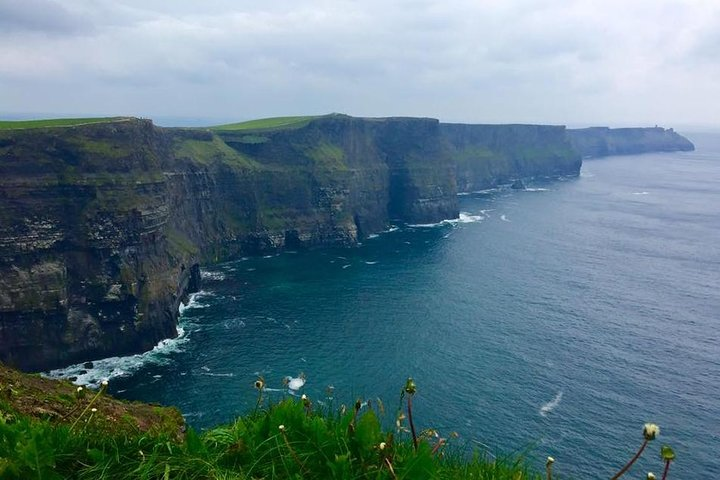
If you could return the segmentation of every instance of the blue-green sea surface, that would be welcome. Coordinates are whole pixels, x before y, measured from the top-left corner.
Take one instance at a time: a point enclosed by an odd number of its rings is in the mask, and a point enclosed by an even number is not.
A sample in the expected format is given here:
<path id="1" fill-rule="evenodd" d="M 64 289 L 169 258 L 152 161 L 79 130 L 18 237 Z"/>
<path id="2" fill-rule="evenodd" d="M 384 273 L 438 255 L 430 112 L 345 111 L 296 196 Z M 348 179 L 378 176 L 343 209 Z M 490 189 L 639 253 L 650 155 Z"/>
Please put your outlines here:
<path id="1" fill-rule="evenodd" d="M 253 409 L 257 396 L 252 384 L 259 374 L 268 382 L 272 399 L 287 395 L 282 378 L 306 374 L 305 394 L 322 401 L 327 385 L 334 385 L 336 402 L 381 397 L 391 424 L 405 378 L 413 375 L 419 388 L 413 409 L 419 429 L 435 427 L 444 437 L 457 430 L 456 444 L 508 453 L 531 449 L 530 456 L 539 468 L 548 454 L 556 459 L 555 472 L 579 478 L 608 478 L 628 460 L 641 443 L 643 422 L 658 422 L 662 433 L 631 472 L 635 479 L 663 469 L 658 455 L 660 444 L 669 442 L 678 454 L 670 478 L 709 478 L 720 469 L 720 135 L 690 135 L 697 152 L 653 154 L 586 160 L 580 177 L 532 183 L 526 191 L 498 190 L 461 196 L 461 220 L 432 226 L 402 226 L 367 240 L 359 248 L 293 252 L 206 266 L 203 289 L 182 312 L 182 337 L 162 344 L 149 354 L 99 361 L 79 382 L 111 377 L 111 391 L 121 397 L 177 405 L 195 428 L 207 428 Z M 64 375 L 77 375 L 81 366 L 64 369 Z"/>

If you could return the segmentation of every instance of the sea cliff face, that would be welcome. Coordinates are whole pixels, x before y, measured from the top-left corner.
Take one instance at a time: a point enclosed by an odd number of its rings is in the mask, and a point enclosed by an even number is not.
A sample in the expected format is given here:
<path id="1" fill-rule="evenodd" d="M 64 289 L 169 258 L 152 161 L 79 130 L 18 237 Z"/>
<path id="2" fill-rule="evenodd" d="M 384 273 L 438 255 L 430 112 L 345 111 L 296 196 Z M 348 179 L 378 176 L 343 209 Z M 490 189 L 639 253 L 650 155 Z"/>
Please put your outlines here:
<path id="1" fill-rule="evenodd" d="M 200 264 L 244 255 L 327 245 L 351 246 L 371 234 L 385 230 L 390 222 L 431 223 L 458 216 L 457 192 L 477 190 L 529 177 L 579 174 L 580 154 L 571 148 L 564 127 L 521 125 L 457 125 L 424 118 L 365 119 L 331 114 L 281 128 L 168 129 L 155 127 L 149 120 L 129 119 L 70 127 L 0 130 L 0 360 L 27 370 L 42 370 L 80 361 L 147 350 L 163 339 L 176 335 L 178 307 L 187 294 L 200 288 Z"/>
<path id="2" fill-rule="evenodd" d="M 447 140 L 452 157 L 456 166 L 458 191 L 467 192 L 491 188 L 501 184 L 511 183 L 515 180 L 534 177 L 578 175 L 581 165 L 581 158 L 577 151 L 573 149 L 567 137 L 565 126 L 529 125 L 487 125 L 441 124 L 443 135 Z"/>
<path id="3" fill-rule="evenodd" d="M 677 133 L 671 128 L 667 129 L 659 127 L 645 128 L 624 128 L 612 129 L 605 127 L 592 127 L 581 129 L 568 129 L 568 136 L 574 148 L 585 158 L 600 157 L 612 155 L 622 155 L 655 152 L 690 151 L 694 150 L 694 146 L 688 139 Z"/>
<path id="4" fill-rule="evenodd" d="M 32 370 L 60 365 L 89 358 L 149 349 L 160 340 L 176 334 L 177 309 L 182 295 L 199 280 L 199 268 L 193 259 L 170 248 L 165 232 L 171 212 L 166 182 L 159 164 L 166 153 L 162 137 L 149 121 L 131 120 L 108 125 L 55 129 L 5 131 L 0 133 L 0 350 L 1 361 Z"/>

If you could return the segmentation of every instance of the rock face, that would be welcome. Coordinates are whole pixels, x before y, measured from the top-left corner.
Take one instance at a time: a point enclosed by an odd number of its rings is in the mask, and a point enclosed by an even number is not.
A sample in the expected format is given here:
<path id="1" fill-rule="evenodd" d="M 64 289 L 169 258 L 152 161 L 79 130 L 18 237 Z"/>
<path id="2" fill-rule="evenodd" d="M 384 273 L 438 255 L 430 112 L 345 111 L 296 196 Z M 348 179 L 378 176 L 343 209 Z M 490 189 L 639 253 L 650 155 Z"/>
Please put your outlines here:
<path id="1" fill-rule="evenodd" d="M 250 130 L 162 129 L 147 120 L 131 119 L 71 127 L 0 130 L 0 360 L 27 370 L 42 370 L 95 358 L 146 351 L 162 339 L 176 335 L 178 307 L 188 293 L 199 289 L 201 263 L 290 248 L 353 244 L 388 227 L 389 222 L 430 223 L 458 216 L 457 192 L 481 189 L 529 177 L 579 174 L 580 155 L 570 147 L 564 127 L 521 125 L 454 125 L 423 118 L 364 119 L 332 114 L 289 127 Z"/>
<path id="2" fill-rule="evenodd" d="M 0 133 L 0 360 L 31 370 L 50 367 L 86 359 L 149 349 L 160 340 L 176 334 L 177 309 L 181 298 L 199 279 L 199 268 L 195 260 L 169 247 L 166 232 L 171 211 L 166 180 L 161 171 L 161 160 L 166 154 L 161 136 L 149 121 L 134 120 L 110 125 L 55 129 L 8 131 Z"/>
<path id="3" fill-rule="evenodd" d="M 612 129 L 605 127 L 592 127 L 583 129 L 568 129 L 568 135 L 573 146 L 584 158 L 600 157 L 612 155 L 621 155 L 654 152 L 689 151 L 694 150 L 694 145 L 686 138 L 675 132 L 672 128 L 666 129 L 660 127 L 646 128 L 624 128 Z"/>
<path id="4" fill-rule="evenodd" d="M 536 177 L 578 175 L 581 167 L 581 157 L 571 146 L 564 126 L 528 125 L 485 125 L 441 124 L 443 135 L 447 140 L 452 157 L 456 165 L 457 188 L 459 192 L 468 192 L 492 188 L 502 184 L 510 184 L 519 179 Z"/>

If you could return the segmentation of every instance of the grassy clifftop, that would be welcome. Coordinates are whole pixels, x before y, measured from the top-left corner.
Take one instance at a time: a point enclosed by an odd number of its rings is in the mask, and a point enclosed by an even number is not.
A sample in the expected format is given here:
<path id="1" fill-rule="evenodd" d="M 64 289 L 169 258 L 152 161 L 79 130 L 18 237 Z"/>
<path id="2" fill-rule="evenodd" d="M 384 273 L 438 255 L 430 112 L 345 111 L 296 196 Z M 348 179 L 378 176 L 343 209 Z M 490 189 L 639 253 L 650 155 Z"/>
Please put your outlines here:
<path id="1" fill-rule="evenodd" d="M 129 117 L 95 117 L 91 118 L 74 118 L 52 119 L 30 120 L 6 121 L 0 121 L 0 130 L 11 130 L 22 129 L 43 128 L 70 127 L 78 126 L 101 123 L 110 123 L 122 121 L 129 121 L 133 119 Z"/>
<path id="2" fill-rule="evenodd" d="M 258 408 L 229 424 L 221 425 L 200 434 L 184 427 L 178 411 L 170 408 L 115 400 L 101 392 L 78 390 L 70 384 L 18 373 L 0 365 L 0 479 L 357 479 L 362 478 L 385 479 L 540 479 L 540 475 L 531 471 L 521 459 L 490 459 L 480 454 L 471 455 L 461 451 L 456 440 L 442 438 L 433 430 L 418 433 L 417 448 L 405 427 L 409 424 L 400 416 L 397 429 L 387 430 L 380 425 L 385 410 L 380 402 L 358 402 L 354 405 L 319 407 L 309 398 L 290 398 L 267 407 L 262 398 L 262 384 L 259 389 Z"/>
<path id="3" fill-rule="evenodd" d="M 238 131 L 261 130 L 270 130 L 281 129 L 300 128 L 307 125 L 312 120 L 320 117 L 316 116 L 290 116 L 286 117 L 277 117 L 258 119 L 242 122 L 221 125 L 210 127 L 211 130 Z"/>

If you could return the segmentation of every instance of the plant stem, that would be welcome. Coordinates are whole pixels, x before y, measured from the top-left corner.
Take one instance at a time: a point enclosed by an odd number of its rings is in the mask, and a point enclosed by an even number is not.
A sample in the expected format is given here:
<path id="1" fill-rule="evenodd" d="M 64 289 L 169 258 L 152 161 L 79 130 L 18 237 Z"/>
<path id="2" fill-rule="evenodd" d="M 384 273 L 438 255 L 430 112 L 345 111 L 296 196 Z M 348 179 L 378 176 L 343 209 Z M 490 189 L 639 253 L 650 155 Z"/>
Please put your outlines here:
<path id="1" fill-rule="evenodd" d="M 633 464 L 640 456 L 649 442 L 646 438 L 638 451 L 632 459 L 614 476 L 613 476 L 611 480 L 616 480 L 622 476 Z"/>
<path id="2" fill-rule="evenodd" d="M 293 459 L 300 469 L 304 476 L 307 473 L 304 468 L 303 464 L 300 460 L 293 448 L 291 446 L 285 432 L 283 431 L 282 430 L 281 434 L 287 447 L 293 458 Z"/>
<path id="3" fill-rule="evenodd" d="M 72 431 L 74 427 L 90 408 L 93 404 L 105 390 L 106 386 L 102 386 L 100 389 L 91 400 L 87 405 L 85 408 L 73 423 L 70 428 Z"/>
<path id="4" fill-rule="evenodd" d="M 262 402 L 262 389 L 258 389 L 258 396 L 254 412 L 256 415 Z"/>
<path id="5" fill-rule="evenodd" d="M 410 425 L 413 442 L 414 450 L 417 451 L 418 445 L 416 433 L 413 421 L 412 414 L 412 400 L 413 396 L 411 393 L 408 397 L 407 409 L 408 413 L 408 420 Z"/>
<path id="6" fill-rule="evenodd" d="M 670 464 L 671 462 L 670 460 L 666 460 L 666 463 L 663 475 L 662 480 L 666 480 L 669 469 Z"/>
<path id="7" fill-rule="evenodd" d="M 398 478 L 396 474 L 392 465 L 391 461 L 386 457 L 384 460 L 387 465 L 392 478 L 396 480 Z"/>
<path id="8" fill-rule="evenodd" d="M 547 480 L 552 480 L 552 463 L 548 463 L 546 466 Z"/>

